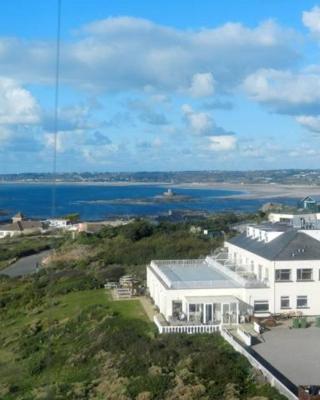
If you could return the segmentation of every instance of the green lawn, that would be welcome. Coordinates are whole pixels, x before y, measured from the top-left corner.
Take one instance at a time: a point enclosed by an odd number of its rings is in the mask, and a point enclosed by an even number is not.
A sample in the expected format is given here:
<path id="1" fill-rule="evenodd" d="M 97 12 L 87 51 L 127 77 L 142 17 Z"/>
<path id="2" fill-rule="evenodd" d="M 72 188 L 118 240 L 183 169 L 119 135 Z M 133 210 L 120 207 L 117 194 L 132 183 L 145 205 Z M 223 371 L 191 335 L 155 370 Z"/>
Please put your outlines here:
<path id="1" fill-rule="evenodd" d="M 48 305 L 49 307 L 42 313 L 40 315 L 45 318 L 52 319 L 56 319 L 60 320 L 76 314 L 86 307 L 93 305 L 102 305 L 109 306 L 111 310 L 117 312 L 126 319 L 136 319 L 143 320 L 146 322 L 150 322 L 141 305 L 140 301 L 136 299 L 120 301 L 113 301 L 110 296 L 107 290 L 103 289 L 98 289 L 94 290 L 88 290 L 77 292 L 73 292 L 63 295 L 54 297 Z"/>

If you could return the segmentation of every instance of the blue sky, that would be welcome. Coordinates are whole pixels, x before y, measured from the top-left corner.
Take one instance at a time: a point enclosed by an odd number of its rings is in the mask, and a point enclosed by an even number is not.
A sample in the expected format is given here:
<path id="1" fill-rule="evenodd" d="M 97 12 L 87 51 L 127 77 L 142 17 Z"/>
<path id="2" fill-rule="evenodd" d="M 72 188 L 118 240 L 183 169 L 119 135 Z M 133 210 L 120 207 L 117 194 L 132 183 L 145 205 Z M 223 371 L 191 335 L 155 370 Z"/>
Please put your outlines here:
<path id="1" fill-rule="evenodd" d="M 320 152 L 320 71 L 319 56 L 320 34 L 320 5 L 312 1 L 273 0 L 221 1 L 146 1 L 62 0 L 61 81 L 57 165 L 59 171 L 117 171 L 160 170 L 318 168 Z M 0 2 L 0 172 L 48 171 L 52 169 L 54 82 L 57 1 L 12 0 Z"/>

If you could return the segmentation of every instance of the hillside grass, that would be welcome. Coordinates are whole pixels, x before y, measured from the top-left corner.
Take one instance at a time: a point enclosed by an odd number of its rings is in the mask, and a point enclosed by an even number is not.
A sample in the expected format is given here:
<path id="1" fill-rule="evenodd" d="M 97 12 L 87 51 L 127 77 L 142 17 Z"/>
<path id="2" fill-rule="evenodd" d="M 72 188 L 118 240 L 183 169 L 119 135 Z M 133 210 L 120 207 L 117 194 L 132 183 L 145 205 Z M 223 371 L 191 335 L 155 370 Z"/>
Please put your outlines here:
<path id="1" fill-rule="evenodd" d="M 96 368 L 94 357 L 80 367 L 77 363 L 69 365 L 65 363 L 66 355 L 70 356 L 75 355 L 85 349 L 85 345 L 91 345 L 89 331 L 95 329 L 99 321 L 92 319 L 89 324 L 81 324 L 72 331 L 72 337 L 68 339 L 68 329 L 65 338 L 61 334 L 69 324 L 73 326 L 74 322 L 84 313 L 97 310 L 102 319 L 106 316 L 114 316 L 118 328 L 133 321 L 135 325 L 142 323 L 141 332 L 153 336 L 155 330 L 145 313 L 138 299 L 122 301 L 113 301 L 109 293 L 104 289 L 96 289 L 73 292 L 48 298 L 42 306 L 30 308 L 26 305 L 23 313 L 18 310 L 8 310 L 0 315 L 1 326 L 0 337 L 0 398 L 4 400 L 37 398 L 40 394 L 33 391 L 38 387 L 42 388 L 41 392 L 46 392 L 45 388 L 55 382 L 69 384 L 90 380 L 94 378 L 93 372 Z M 12 293 L 19 294 L 28 289 L 28 284 L 19 283 L 16 288 L 12 289 Z M 41 365 L 36 364 L 40 361 L 36 353 L 41 353 L 42 360 L 46 367 L 42 369 Z M 31 370 L 39 368 L 38 373 Z M 50 356 L 51 351 L 56 354 Z M 76 330 L 81 326 L 80 332 Z M 22 357 L 21 351 L 25 353 Z M 45 353 L 49 354 L 48 358 Z"/>
<path id="2" fill-rule="evenodd" d="M 218 334 L 188 335 L 184 334 L 168 335 L 159 335 L 147 316 L 138 300 L 113 301 L 107 291 L 102 288 L 106 279 L 116 280 L 125 273 L 131 272 L 140 275 L 143 285 L 146 261 L 156 256 L 160 258 L 173 257 L 180 258 L 197 257 L 219 245 L 219 240 L 204 238 L 191 234 L 187 226 L 162 225 L 155 227 L 141 220 L 129 226 L 116 229 L 106 229 L 98 235 L 80 237 L 74 241 L 66 239 L 51 264 L 33 276 L 20 279 L 0 277 L 0 400 L 143 400 L 248 400 L 260 395 L 259 399 L 284 400 L 283 396 L 268 385 L 258 383 L 255 373 L 246 359 L 236 352 Z"/>

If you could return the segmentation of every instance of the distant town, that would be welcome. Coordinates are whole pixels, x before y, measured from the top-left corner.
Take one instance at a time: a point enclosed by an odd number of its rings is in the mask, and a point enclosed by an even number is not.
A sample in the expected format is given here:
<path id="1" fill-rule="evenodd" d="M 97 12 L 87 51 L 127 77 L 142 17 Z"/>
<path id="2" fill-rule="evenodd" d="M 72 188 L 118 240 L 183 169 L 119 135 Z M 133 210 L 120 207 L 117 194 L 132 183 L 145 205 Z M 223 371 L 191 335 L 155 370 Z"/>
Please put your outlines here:
<path id="1" fill-rule="evenodd" d="M 320 185 L 320 169 L 281 169 L 277 170 L 262 170 L 240 171 L 222 171 L 218 170 L 196 171 L 186 171 L 132 172 L 87 172 L 61 173 L 54 175 L 50 173 L 28 173 L 6 174 L 0 174 L 0 183 L 13 182 L 29 182 L 33 183 L 40 182 L 51 182 L 53 179 L 58 182 L 125 182 L 168 183 L 172 184 L 187 183 L 222 183 L 265 184 L 297 184 Z"/>

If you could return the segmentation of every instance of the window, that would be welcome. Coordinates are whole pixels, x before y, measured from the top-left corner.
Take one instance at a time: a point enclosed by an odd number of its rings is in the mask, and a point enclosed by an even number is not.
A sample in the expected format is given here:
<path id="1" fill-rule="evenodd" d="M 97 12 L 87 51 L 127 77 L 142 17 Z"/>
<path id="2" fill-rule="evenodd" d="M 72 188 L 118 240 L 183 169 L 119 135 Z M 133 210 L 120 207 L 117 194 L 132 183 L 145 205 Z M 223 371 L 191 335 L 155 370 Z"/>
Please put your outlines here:
<path id="1" fill-rule="evenodd" d="M 172 301 L 172 316 L 177 317 L 179 317 L 182 312 L 182 301 Z"/>
<path id="2" fill-rule="evenodd" d="M 279 269 L 275 271 L 275 280 L 279 282 L 280 281 L 290 281 L 291 279 L 291 270 L 289 269 Z"/>
<path id="3" fill-rule="evenodd" d="M 251 271 L 253 274 L 254 270 L 254 263 L 255 262 L 251 261 Z"/>
<path id="4" fill-rule="evenodd" d="M 260 300 L 258 301 L 254 301 L 254 312 L 258 313 L 261 312 L 265 312 L 269 311 L 269 304 L 267 300 Z"/>
<path id="5" fill-rule="evenodd" d="M 308 281 L 312 280 L 312 277 L 313 273 L 312 269 L 297 269 L 297 280 L 300 281 Z"/>
<path id="6" fill-rule="evenodd" d="M 265 281 L 269 281 L 269 269 L 267 268 L 265 268 Z"/>
<path id="7" fill-rule="evenodd" d="M 297 308 L 308 308 L 308 297 L 306 296 L 297 296 Z"/>
<path id="8" fill-rule="evenodd" d="M 281 309 L 289 309 L 290 307 L 290 300 L 289 296 L 282 296 L 281 299 L 280 303 L 281 305 L 280 304 Z"/>

